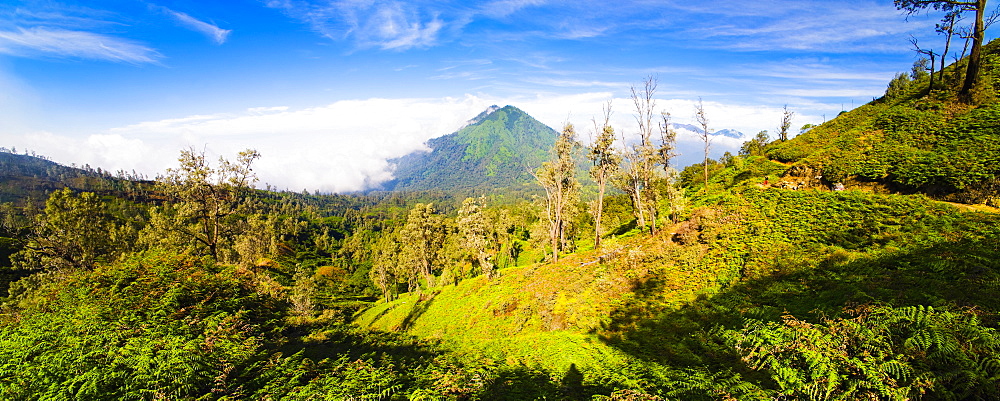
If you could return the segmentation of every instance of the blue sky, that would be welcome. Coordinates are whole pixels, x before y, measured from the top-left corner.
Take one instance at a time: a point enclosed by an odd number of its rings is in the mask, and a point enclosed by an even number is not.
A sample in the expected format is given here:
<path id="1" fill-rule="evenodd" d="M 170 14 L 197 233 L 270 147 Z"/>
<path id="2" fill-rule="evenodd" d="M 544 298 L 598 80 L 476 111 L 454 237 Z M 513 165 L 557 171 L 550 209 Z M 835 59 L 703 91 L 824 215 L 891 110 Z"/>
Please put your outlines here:
<path id="1" fill-rule="evenodd" d="M 779 125 L 783 105 L 796 113 L 795 126 L 822 121 L 880 95 L 895 72 L 908 71 L 915 58 L 908 39 L 912 34 L 926 47 L 943 47 L 943 39 L 932 33 L 937 14 L 904 17 L 889 1 L 590 1 L 503 0 L 487 1 L 297 0 L 167 1 L 7 1 L 0 5 L 0 146 L 30 149 L 60 162 L 141 171 L 152 176 L 173 165 L 180 149 L 190 146 L 226 157 L 251 146 L 264 154 L 258 165 L 262 180 L 280 188 L 338 191 L 358 190 L 392 177 L 389 160 L 421 148 L 427 139 L 447 134 L 491 104 L 515 105 L 556 129 L 567 121 L 585 128 L 607 100 L 613 99 L 615 127 L 627 133 L 634 131 L 628 87 L 651 75 L 658 77 L 658 105 L 682 124 L 693 120 L 693 103 L 702 97 L 714 129 L 732 128 L 750 134 Z M 739 140 L 718 140 L 715 153 L 738 149 Z M 692 138 L 681 135 L 686 154 L 698 154 Z"/>

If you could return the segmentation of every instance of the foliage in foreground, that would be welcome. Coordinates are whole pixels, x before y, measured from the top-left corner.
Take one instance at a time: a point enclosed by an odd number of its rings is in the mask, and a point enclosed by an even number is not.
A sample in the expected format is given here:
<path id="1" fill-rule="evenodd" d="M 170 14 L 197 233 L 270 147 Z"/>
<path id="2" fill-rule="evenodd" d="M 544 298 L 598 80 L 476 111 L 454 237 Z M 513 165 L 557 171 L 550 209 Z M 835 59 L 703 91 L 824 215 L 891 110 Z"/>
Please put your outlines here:
<path id="1" fill-rule="evenodd" d="M 18 400 L 194 399 L 205 400 L 265 399 L 284 400 L 321 399 L 501 399 L 572 398 L 580 383 L 521 365 L 508 365 L 475 355 L 449 352 L 433 342 L 348 327 L 330 318 L 293 316 L 279 288 L 272 294 L 260 290 L 268 279 L 263 273 L 216 265 L 205 260 L 161 252 L 148 252 L 115 264 L 98 266 L 93 270 L 40 274 L 15 285 L 0 317 L 0 398 Z"/>

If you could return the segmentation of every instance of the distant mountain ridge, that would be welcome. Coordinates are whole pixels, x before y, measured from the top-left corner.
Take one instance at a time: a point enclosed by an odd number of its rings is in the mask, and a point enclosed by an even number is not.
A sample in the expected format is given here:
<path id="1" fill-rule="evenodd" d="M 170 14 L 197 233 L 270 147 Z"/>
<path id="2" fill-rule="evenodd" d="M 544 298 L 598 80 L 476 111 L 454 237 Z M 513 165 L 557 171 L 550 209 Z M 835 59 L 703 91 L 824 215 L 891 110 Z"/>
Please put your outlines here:
<path id="1" fill-rule="evenodd" d="M 717 136 L 723 136 L 737 139 L 741 139 L 746 138 L 745 134 L 739 131 L 731 129 L 723 129 L 719 130 L 710 132 L 710 135 Z M 671 126 L 676 130 L 684 130 L 689 131 L 696 134 L 701 132 L 701 128 L 690 124 L 672 123 Z"/>
<path id="2" fill-rule="evenodd" d="M 88 164 L 80 168 L 73 166 L 65 166 L 50 160 L 43 156 L 32 154 L 18 154 L 6 148 L 0 148 L 0 203 L 12 202 L 17 203 L 32 199 L 36 201 L 46 199 L 50 192 L 66 187 L 76 190 L 96 192 L 121 189 L 127 175 L 122 171 L 113 177 L 110 172 L 99 169 L 92 169 Z M 140 180 L 145 178 L 134 174 L 126 178 Z"/>
<path id="3" fill-rule="evenodd" d="M 428 152 L 416 152 L 389 162 L 396 164 L 395 179 L 383 184 L 383 189 L 401 191 L 439 190 L 466 190 L 512 188 L 525 189 L 533 180 L 528 170 L 536 168 L 549 157 L 549 152 L 558 136 L 557 132 L 514 106 L 499 107 L 494 104 L 478 115 L 456 132 L 430 140 L 427 144 L 432 150 Z"/>

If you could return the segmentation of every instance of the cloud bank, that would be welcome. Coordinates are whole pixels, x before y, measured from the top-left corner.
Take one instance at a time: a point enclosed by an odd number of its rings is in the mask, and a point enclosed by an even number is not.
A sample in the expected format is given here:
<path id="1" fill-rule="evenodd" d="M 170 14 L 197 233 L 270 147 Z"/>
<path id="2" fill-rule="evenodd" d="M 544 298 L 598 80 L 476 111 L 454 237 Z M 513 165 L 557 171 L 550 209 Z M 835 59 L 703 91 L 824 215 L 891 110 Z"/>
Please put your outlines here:
<path id="1" fill-rule="evenodd" d="M 152 177 L 175 165 L 179 150 L 190 147 L 206 151 L 213 159 L 219 156 L 233 158 L 242 149 L 253 148 L 263 154 L 256 167 L 261 183 L 280 189 L 319 191 L 327 193 L 339 193 L 370 189 L 392 178 L 393 165 L 388 161 L 425 148 L 427 140 L 453 132 L 490 105 L 515 105 L 556 130 L 568 122 L 576 125 L 581 141 L 587 142 L 593 125 L 591 119 L 601 113 L 601 107 L 610 97 L 610 93 L 584 93 L 580 94 L 505 99 L 471 95 L 460 98 L 369 99 L 340 101 L 324 106 L 296 110 L 285 107 L 256 107 L 237 113 L 221 113 L 145 122 L 114 128 L 87 136 L 43 132 L 25 135 L 12 144 L 19 148 L 30 149 L 62 163 L 88 164 L 108 170 L 138 171 Z M 750 135 L 780 122 L 781 109 L 704 102 L 713 130 L 732 128 Z M 628 138 L 637 134 L 630 99 L 614 99 L 612 124 Z M 690 99 L 658 100 L 658 108 L 671 112 L 675 123 L 693 123 L 694 102 Z M 678 140 L 682 152 L 689 156 L 679 160 L 683 164 L 695 163 L 694 155 L 700 155 L 700 141 L 692 134 L 681 130 Z M 737 151 L 743 139 L 719 137 L 713 145 L 713 155 Z"/>

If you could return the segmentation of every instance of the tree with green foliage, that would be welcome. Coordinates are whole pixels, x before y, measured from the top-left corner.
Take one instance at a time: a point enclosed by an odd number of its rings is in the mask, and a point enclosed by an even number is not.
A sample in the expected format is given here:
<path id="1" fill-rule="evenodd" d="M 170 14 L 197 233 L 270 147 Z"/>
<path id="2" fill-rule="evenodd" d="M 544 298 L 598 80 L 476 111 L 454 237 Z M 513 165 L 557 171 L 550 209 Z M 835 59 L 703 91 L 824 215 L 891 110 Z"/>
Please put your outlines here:
<path id="1" fill-rule="evenodd" d="M 23 249 L 10 257 L 16 267 L 24 269 L 92 269 L 99 261 L 112 261 L 130 247 L 131 238 L 124 238 L 125 231 L 119 228 L 108 213 L 106 205 L 94 193 L 86 192 L 77 194 L 67 187 L 51 194 L 46 202 L 44 211 L 33 218 L 33 223 Z"/>
<path id="2" fill-rule="evenodd" d="M 929 9 L 946 12 L 946 16 L 953 18 L 958 14 L 972 12 L 974 16 L 973 27 L 971 31 L 972 47 L 968 59 L 965 78 L 959 96 L 967 101 L 971 100 L 971 92 L 979 81 L 982 62 L 982 49 L 986 26 L 984 21 L 987 0 L 971 0 L 967 1 L 955 0 L 893 0 L 896 8 L 905 12 L 909 15 L 913 15 Z"/>
<path id="3" fill-rule="evenodd" d="M 767 130 L 762 130 L 752 139 L 743 143 L 739 152 L 739 155 L 744 156 L 764 156 L 764 147 L 769 143 L 769 136 Z"/>
<path id="4" fill-rule="evenodd" d="M 677 152 L 677 132 L 673 129 L 671 121 L 671 114 L 665 110 L 660 113 L 661 117 L 660 130 L 660 140 L 656 152 L 658 158 L 657 163 L 664 169 L 664 174 L 668 174 L 673 170 L 671 164 L 674 157 L 678 156 Z"/>
<path id="5" fill-rule="evenodd" d="M 409 278 L 417 276 L 409 271 L 401 272 L 399 260 L 401 252 L 401 245 L 396 232 L 383 232 L 373 246 L 372 266 L 369 272 L 369 276 L 373 283 L 381 290 L 384 299 L 387 303 L 396 297 L 397 285 L 401 279 L 405 279 L 411 290 L 416 289 L 416 281 Z"/>
<path id="6" fill-rule="evenodd" d="M 242 226 L 239 215 L 250 212 L 249 194 L 257 179 L 251 164 L 261 156 L 258 152 L 250 149 L 240 152 L 235 163 L 220 157 L 218 166 L 211 166 L 204 153 L 191 149 L 181 150 L 180 167 L 168 169 L 166 175 L 157 180 L 157 189 L 168 197 L 169 202 L 152 213 L 151 222 L 144 236 L 148 244 L 164 245 L 219 259 L 224 247 L 230 245 Z"/>
<path id="7" fill-rule="evenodd" d="M 544 214 L 544 218 L 547 224 L 547 231 L 552 249 L 552 261 L 558 261 L 560 251 L 564 249 L 566 242 L 566 233 L 574 212 L 580 189 L 580 185 L 575 176 L 576 166 L 573 154 L 575 143 L 576 133 L 572 124 L 567 123 L 564 127 L 553 148 L 551 160 L 543 163 L 539 169 L 532 173 L 538 183 L 542 186 L 546 193 Z"/>
<path id="8" fill-rule="evenodd" d="M 666 207 L 669 213 L 671 223 L 678 223 L 679 213 L 687 206 L 682 192 L 676 186 L 677 171 L 671 165 L 673 158 L 677 156 L 677 133 L 673 128 L 670 120 L 671 114 L 665 111 L 661 111 L 660 136 L 660 140 L 656 152 L 658 157 L 657 162 L 663 169 L 663 176 L 656 180 L 659 187 L 662 188 L 658 191 L 665 195 Z"/>
<path id="9" fill-rule="evenodd" d="M 238 257 L 237 261 L 240 266 L 247 267 L 253 266 L 263 259 L 272 257 L 278 253 L 280 233 L 283 219 L 276 213 L 261 213 L 247 215 L 243 223 L 245 229 L 234 239 L 233 250 Z"/>
<path id="10" fill-rule="evenodd" d="M 461 239 L 462 246 L 468 254 L 472 256 L 474 262 L 485 277 L 491 280 L 497 277 L 493 260 L 495 253 L 495 242 L 491 225 L 484 211 L 485 207 L 485 198 L 466 198 L 458 212 L 457 222 L 458 233 Z"/>
<path id="11" fill-rule="evenodd" d="M 928 77 L 930 68 L 930 62 L 927 58 L 921 57 L 912 64 L 911 68 L 910 77 L 911 81 L 917 81 Z"/>
<path id="12" fill-rule="evenodd" d="M 887 99 L 894 99 L 905 94 L 911 82 L 911 81 L 908 75 L 904 73 L 897 73 L 888 85 L 884 96 Z"/>
<path id="13" fill-rule="evenodd" d="M 621 157 L 614 147 L 614 143 L 616 139 L 615 132 L 609 123 L 611 112 L 611 103 L 610 100 L 604 108 L 604 121 L 598 128 L 597 120 L 593 120 L 594 124 L 594 130 L 597 136 L 589 148 L 588 158 L 593 162 L 589 173 L 598 185 L 598 195 L 591 210 L 594 218 L 595 232 L 595 248 L 601 248 L 601 238 L 603 233 L 602 222 L 605 196 L 607 184 L 611 178 L 620 167 Z"/>
<path id="14" fill-rule="evenodd" d="M 401 245 L 400 263 L 424 278 L 425 282 L 428 287 L 434 286 L 434 272 L 437 266 L 440 252 L 448 232 L 443 216 L 437 213 L 432 203 L 425 204 L 419 203 L 410 210 L 405 224 L 399 232 L 399 238 Z"/>

